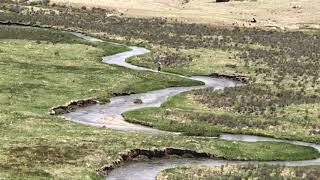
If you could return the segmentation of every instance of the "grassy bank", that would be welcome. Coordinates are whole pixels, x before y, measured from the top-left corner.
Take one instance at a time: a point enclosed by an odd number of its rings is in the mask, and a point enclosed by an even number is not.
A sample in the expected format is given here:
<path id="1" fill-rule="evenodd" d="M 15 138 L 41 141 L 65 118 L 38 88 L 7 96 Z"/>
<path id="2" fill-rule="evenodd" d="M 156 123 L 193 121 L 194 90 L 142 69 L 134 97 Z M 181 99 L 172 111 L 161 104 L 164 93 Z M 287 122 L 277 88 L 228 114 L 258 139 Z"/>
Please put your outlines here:
<path id="1" fill-rule="evenodd" d="M 318 179 L 320 175 L 318 169 L 319 168 L 315 166 L 301 167 L 287 167 L 264 165 L 247 165 L 243 166 L 231 165 L 226 165 L 221 167 L 220 166 L 214 167 L 183 167 L 168 169 L 162 172 L 157 176 L 157 180 L 169 180 L 190 179 L 194 180 L 215 179 L 226 179 L 230 180 L 237 179 L 272 179 L 276 180 L 293 179 L 307 179 L 314 180 Z"/>
<path id="2" fill-rule="evenodd" d="M 295 104 L 279 109 L 273 109 L 262 103 L 259 105 L 255 104 L 249 104 L 241 107 L 242 99 L 237 100 L 237 98 L 245 96 L 244 93 L 250 92 L 248 87 L 239 87 L 239 88 L 215 91 L 211 90 L 196 91 L 189 93 L 180 94 L 171 98 L 159 108 L 147 108 L 138 110 L 130 111 L 124 113 L 125 118 L 130 122 L 141 124 L 164 130 L 179 132 L 183 132 L 189 135 L 206 136 L 215 136 L 220 133 L 235 133 L 259 135 L 267 136 L 286 139 L 292 139 L 320 143 L 320 138 L 317 133 L 319 122 L 319 111 L 316 110 L 320 108 L 318 104 Z M 250 111 L 254 105 L 258 107 L 266 107 L 266 111 L 259 111 L 257 107 L 254 112 L 246 114 L 241 111 Z M 308 116 L 304 115 L 305 109 L 309 109 Z M 275 99 L 284 103 L 286 99 Z M 315 97 L 309 101 L 318 101 Z M 209 101 L 211 105 L 205 105 Z M 251 93 L 252 97 L 257 94 Z M 245 109 L 247 107 L 249 110 Z"/>

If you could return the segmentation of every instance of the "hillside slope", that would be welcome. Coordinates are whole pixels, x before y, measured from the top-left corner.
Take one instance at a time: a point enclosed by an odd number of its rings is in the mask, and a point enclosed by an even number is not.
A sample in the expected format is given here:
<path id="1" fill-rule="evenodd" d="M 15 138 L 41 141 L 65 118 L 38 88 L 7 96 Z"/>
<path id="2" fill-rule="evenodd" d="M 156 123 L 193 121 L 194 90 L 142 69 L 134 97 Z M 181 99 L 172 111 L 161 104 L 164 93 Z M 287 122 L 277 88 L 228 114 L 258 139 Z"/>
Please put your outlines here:
<path id="1" fill-rule="evenodd" d="M 247 25 L 252 24 L 250 22 L 254 17 L 258 22 L 253 25 L 261 26 L 272 26 L 289 27 L 293 28 L 305 26 L 319 27 L 320 13 L 320 1 L 316 0 L 280 0 L 234 1 L 223 3 L 215 3 L 214 1 L 202 0 L 190 0 L 189 2 L 184 0 L 89 0 L 85 1 L 79 0 L 51 0 L 52 3 L 65 4 L 81 7 L 84 6 L 91 7 L 113 8 L 128 16 L 151 17 L 170 17 L 189 22 L 207 23 L 223 25 L 233 25 L 231 24 Z"/>

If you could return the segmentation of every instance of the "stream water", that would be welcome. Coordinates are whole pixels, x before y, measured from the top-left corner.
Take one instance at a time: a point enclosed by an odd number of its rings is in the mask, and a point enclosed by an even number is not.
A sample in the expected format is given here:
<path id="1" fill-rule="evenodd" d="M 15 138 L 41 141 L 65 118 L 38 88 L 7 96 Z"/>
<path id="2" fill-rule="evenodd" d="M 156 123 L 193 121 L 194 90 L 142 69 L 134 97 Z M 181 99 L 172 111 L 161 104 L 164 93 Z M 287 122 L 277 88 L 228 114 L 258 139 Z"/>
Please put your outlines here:
<path id="1" fill-rule="evenodd" d="M 188 77 L 170 73 L 162 72 L 157 72 L 190 79 L 201 81 L 206 84 L 202 86 L 165 88 L 167 89 L 151 91 L 144 93 L 122 96 L 111 98 L 111 102 L 103 105 L 96 105 L 84 108 L 81 108 L 71 113 L 65 114 L 66 119 L 79 123 L 119 130 L 126 131 L 140 131 L 148 133 L 155 133 L 178 134 L 180 133 L 167 132 L 135 124 L 132 124 L 125 121 L 121 114 L 126 111 L 148 107 L 159 107 L 168 97 L 176 95 L 180 93 L 203 88 L 212 88 L 221 89 L 227 87 L 234 87 L 241 84 L 232 80 L 199 76 Z M 149 180 L 154 179 L 159 172 L 165 169 L 183 165 L 203 165 L 220 166 L 226 164 L 238 164 L 259 163 L 276 165 L 297 166 L 320 165 L 320 159 L 300 161 L 273 161 L 269 162 L 243 161 L 234 161 L 207 159 L 193 159 L 184 158 L 180 159 L 161 159 L 149 161 L 137 162 L 131 162 L 112 171 L 107 177 L 107 179 L 116 180 Z M 125 60 L 130 57 L 144 54 L 150 51 L 144 48 L 131 46 L 129 51 L 110 56 L 103 57 L 103 61 L 104 63 L 116 65 L 140 71 L 149 71 L 156 72 L 155 70 L 137 66 L 127 63 Z M 316 144 L 297 141 L 290 141 L 256 136 L 242 135 L 222 134 L 217 138 L 230 141 L 243 141 L 250 142 L 265 141 L 282 142 L 292 144 L 312 147 L 320 151 L 320 145 Z M 79 37 L 90 41 L 101 42 L 101 40 L 79 33 L 72 33 Z M 143 103 L 138 105 L 134 103 L 134 99 L 141 99 Z"/>

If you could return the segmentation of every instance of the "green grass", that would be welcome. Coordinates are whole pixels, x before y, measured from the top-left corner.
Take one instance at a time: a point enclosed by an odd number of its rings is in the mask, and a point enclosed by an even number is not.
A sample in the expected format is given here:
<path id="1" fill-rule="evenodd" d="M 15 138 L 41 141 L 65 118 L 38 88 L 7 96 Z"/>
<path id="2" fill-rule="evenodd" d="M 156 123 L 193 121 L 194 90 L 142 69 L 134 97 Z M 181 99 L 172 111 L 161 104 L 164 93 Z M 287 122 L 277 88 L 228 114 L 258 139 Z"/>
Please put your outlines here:
<path id="1" fill-rule="evenodd" d="M 136 148 L 152 149 L 156 148 L 171 147 L 207 152 L 226 159 L 268 160 L 311 159 L 319 156 L 318 152 L 311 148 L 278 143 L 263 142 L 259 143 L 236 143 L 197 137 L 177 136 L 166 136 L 148 135 L 141 133 L 132 133 L 109 130 L 86 126 L 66 121 L 60 117 L 48 115 L 48 111 L 52 106 L 61 105 L 73 99 L 81 99 L 91 97 L 97 97 L 106 98 L 115 92 L 123 92 L 127 91 L 140 92 L 177 85 L 193 85 L 199 83 L 180 78 L 144 72 L 138 72 L 101 63 L 101 56 L 126 50 L 126 47 L 107 44 L 97 44 L 85 42 L 67 34 L 49 30 L 43 30 L 28 28 L 0 27 L 0 34 L 5 33 L 0 40 L 0 125 L 0 145 L 0 177 L 6 179 L 96 179 L 95 170 L 103 165 L 111 162 L 118 158 L 118 154 L 126 150 Z M 52 33 L 62 37 L 59 41 L 51 37 Z M 287 151 L 283 152 L 284 147 Z"/>
<path id="2" fill-rule="evenodd" d="M 225 179 L 229 180 L 240 179 L 262 179 L 279 180 L 292 179 L 296 180 L 301 179 L 318 179 L 320 175 L 319 173 L 319 169 L 317 166 L 297 167 L 288 167 L 265 165 L 227 165 L 220 167 L 221 166 L 211 167 L 202 166 L 196 167 L 188 167 L 190 166 L 174 168 L 165 170 L 158 174 L 157 180 L 178 180 L 183 179 L 190 180 L 203 180 L 207 179 L 220 180 Z"/>

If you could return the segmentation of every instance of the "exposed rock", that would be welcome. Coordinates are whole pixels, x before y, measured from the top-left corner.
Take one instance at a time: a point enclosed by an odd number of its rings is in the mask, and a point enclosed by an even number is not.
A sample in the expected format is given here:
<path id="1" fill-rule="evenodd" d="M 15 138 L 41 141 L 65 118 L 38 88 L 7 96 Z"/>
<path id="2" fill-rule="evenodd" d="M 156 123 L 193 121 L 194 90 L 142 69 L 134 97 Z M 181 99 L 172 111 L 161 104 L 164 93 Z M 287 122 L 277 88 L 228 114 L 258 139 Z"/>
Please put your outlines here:
<path id="1" fill-rule="evenodd" d="M 143 101 L 140 99 L 135 99 L 134 102 L 136 104 L 143 104 Z"/>

